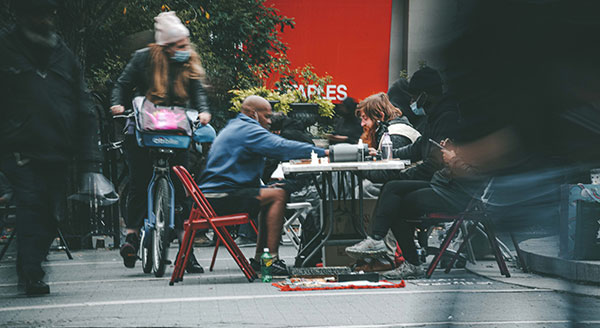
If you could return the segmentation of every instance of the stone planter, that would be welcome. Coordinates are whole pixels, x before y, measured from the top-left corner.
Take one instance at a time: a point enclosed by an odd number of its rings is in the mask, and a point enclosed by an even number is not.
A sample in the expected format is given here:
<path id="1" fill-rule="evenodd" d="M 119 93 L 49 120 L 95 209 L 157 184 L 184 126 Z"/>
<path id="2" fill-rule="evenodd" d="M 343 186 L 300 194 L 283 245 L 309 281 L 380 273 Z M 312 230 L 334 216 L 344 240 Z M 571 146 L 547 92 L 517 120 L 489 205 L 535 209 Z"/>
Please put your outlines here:
<path id="1" fill-rule="evenodd" d="M 288 115 L 289 117 L 299 121 L 303 123 L 304 128 L 306 128 L 313 125 L 317 122 L 319 118 L 318 109 L 318 105 L 311 103 L 291 103 L 290 106 L 292 110 Z"/>

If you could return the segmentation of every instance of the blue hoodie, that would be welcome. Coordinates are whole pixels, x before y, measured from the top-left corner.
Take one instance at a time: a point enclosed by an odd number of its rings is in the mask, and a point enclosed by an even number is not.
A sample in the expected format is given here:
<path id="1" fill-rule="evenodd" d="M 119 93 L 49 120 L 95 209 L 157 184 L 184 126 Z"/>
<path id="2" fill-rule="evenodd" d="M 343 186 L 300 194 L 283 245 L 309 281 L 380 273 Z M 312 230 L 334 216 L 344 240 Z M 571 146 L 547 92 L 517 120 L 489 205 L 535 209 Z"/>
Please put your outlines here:
<path id="1" fill-rule="evenodd" d="M 217 136 L 208 155 L 206 168 L 199 179 L 199 187 L 204 193 L 229 192 L 244 188 L 260 188 L 260 179 L 265 163 L 265 157 L 275 158 L 284 161 L 292 159 L 309 158 L 312 150 L 321 157 L 325 156 L 325 150 L 306 143 L 288 140 L 272 133 L 262 127 L 259 122 L 243 114 L 239 114 L 236 118 L 231 120 Z"/>

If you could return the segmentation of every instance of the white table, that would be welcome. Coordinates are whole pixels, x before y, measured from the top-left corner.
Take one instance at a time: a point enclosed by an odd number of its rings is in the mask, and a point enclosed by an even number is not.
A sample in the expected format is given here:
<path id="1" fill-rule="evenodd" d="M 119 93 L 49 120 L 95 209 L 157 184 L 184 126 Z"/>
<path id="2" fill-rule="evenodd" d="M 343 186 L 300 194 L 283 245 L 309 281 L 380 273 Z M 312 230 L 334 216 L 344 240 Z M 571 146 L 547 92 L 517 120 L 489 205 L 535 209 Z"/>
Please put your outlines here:
<path id="1" fill-rule="evenodd" d="M 386 161 L 375 161 L 353 162 L 339 162 L 323 164 L 305 164 L 290 162 L 281 164 L 284 174 L 295 173 L 312 173 L 340 171 L 357 171 L 380 170 L 397 170 L 404 169 L 406 165 L 410 165 L 410 161 L 406 160 L 390 160 Z"/>
<path id="2" fill-rule="evenodd" d="M 359 216 L 360 220 L 353 220 L 355 229 L 362 237 L 366 237 L 363 220 L 363 193 L 362 176 L 356 173 L 361 171 L 382 170 L 401 170 L 411 163 L 405 160 L 389 160 L 387 161 L 342 162 L 320 164 L 304 164 L 293 161 L 282 164 L 282 169 L 284 174 L 304 173 L 319 174 L 323 175 L 323 188 L 320 190 L 316 179 L 314 179 L 316 186 L 323 201 L 328 204 L 327 224 L 322 224 L 319 231 L 314 238 L 298 251 L 297 262 L 300 262 L 300 266 L 304 266 L 317 252 L 323 245 L 340 245 L 351 244 L 358 240 L 343 240 L 329 241 L 333 230 L 334 214 L 334 197 L 332 175 L 333 172 L 350 172 L 358 178 L 359 194 Z M 353 202 L 355 199 L 354 192 L 351 192 Z M 313 244 L 318 246 L 311 251 Z M 354 185 L 354 178 L 352 175 L 352 185 Z"/>

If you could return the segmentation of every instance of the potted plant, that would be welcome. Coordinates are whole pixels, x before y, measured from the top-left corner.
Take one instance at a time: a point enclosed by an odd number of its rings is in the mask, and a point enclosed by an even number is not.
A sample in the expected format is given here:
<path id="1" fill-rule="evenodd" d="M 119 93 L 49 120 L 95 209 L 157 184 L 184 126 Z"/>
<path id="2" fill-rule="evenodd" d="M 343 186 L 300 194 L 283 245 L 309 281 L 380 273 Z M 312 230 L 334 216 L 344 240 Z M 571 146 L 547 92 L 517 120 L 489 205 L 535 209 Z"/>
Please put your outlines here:
<path id="1" fill-rule="evenodd" d="M 230 110 L 236 112 L 240 111 L 243 100 L 250 95 L 257 95 L 262 97 L 269 101 L 276 112 L 282 112 L 292 118 L 300 120 L 306 128 L 313 125 L 321 118 L 326 120 L 333 118 L 335 105 L 329 100 L 321 96 L 326 84 L 331 83 L 332 77 L 328 75 L 320 77 L 312 71 L 313 67 L 307 64 L 306 66 L 292 70 L 287 69 L 282 73 L 279 81 L 275 83 L 277 90 L 269 89 L 265 87 L 254 87 L 246 89 L 240 89 L 230 90 L 229 93 L 233 94 Z"/>

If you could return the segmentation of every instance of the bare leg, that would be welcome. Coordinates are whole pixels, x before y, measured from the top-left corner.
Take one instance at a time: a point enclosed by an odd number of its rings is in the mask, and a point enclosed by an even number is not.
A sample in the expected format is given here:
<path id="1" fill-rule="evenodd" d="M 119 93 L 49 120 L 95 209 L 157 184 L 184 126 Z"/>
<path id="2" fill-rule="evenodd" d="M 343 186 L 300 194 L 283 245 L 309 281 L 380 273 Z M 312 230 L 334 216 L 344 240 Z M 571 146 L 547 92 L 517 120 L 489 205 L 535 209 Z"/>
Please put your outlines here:
<path id="1" fill-rule="evenodd" d="M 259 229 L 257 242 L 256 254 L 259 258 L 263 251 L 263 248 L 267 247 L 272 255 L 278 255 L 279 244 L 281 237 L 281 233 L 283 225 L 283 219 L 287 198 L 287 193 L 282 188 L 262 188 L 258 197 L 256 198 L 260 201 L 261 209 L 261 214 L 259 218 Z"/>

